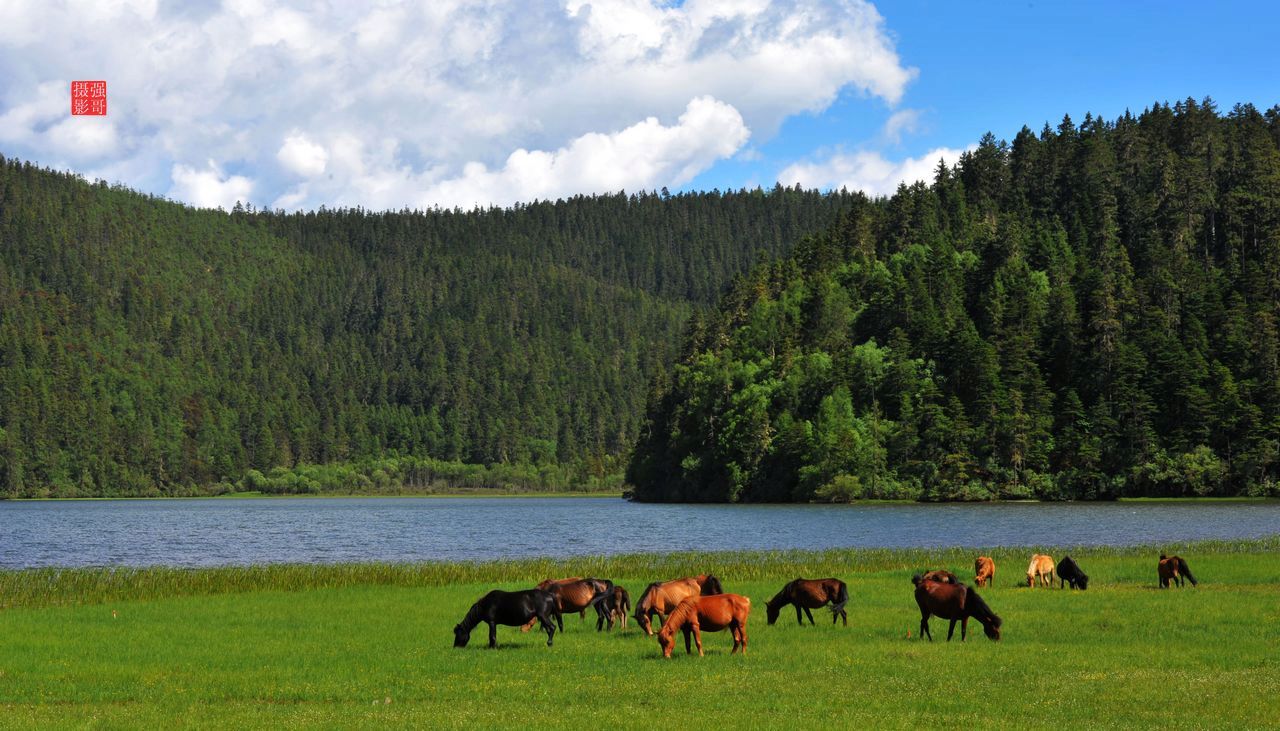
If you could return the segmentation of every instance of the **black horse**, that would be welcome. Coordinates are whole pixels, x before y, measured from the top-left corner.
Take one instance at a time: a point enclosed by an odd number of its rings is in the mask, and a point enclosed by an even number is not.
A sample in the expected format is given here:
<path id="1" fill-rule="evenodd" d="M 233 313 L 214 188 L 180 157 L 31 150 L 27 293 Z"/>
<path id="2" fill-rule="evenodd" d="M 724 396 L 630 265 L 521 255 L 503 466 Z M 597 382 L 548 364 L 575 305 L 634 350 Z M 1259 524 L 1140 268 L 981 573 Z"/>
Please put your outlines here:
<path id="1" fill-rule="evenodd" d="M 489 625 L 489 648 L 496 647 L 496 625 L 520 626 L 536 617 L 548 637 L 547 645 L 551 647 L 557 624 L 563 632 L 563 622 L 554 596 L 549 592 L 537 589 L 512 592 L 492 590 L 474 604 L 463 619 L 454 629 L 455 636 L 454 647 L 465 647 L 469 640 L 472 629 L 482 621 Z M 556 626 L 550 621 L 554 617 Z"/>
<path id="2" fill-rule="evenodd" d="M 1075 561 L 1070 556 L 1066 556 L 1057 564 L 1057 573 L 1060 580 L 1060 589 L 1069 583 L 1073 589 L 1079 588 L 1086 591 L 1089 579 L 1088 575 L 1083 572 Z"/>

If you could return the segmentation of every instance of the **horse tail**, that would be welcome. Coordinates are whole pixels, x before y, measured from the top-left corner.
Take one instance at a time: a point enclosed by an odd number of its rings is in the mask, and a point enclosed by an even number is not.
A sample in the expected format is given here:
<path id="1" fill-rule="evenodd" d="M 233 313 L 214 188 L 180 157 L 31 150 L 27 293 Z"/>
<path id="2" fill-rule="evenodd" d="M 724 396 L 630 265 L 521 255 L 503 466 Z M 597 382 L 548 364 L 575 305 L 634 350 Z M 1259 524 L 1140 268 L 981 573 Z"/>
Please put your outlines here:
<path id="1" fill-rule="evenodd" d="M 1179 556 L 1175 558 L 1177 559 L 1179 573 L 1186 577 L 1195 587 L 1198 583 L 1192 574 L 1186 561 Z"/>
<path id="2" fill-rule="evenodd" d="M 923 580 L 922 574 L 916 574 L 912 577 L 911 581 L 913 585 L 918 586 Z"/>
<path id="3" fill-rule="evenodd" d="M 837 585 L 837 591 L 831 608 L 832 612 L 838 614 L 843 610 L 849 599 L 847 586 L 845 582 L 839 581 Z"/>

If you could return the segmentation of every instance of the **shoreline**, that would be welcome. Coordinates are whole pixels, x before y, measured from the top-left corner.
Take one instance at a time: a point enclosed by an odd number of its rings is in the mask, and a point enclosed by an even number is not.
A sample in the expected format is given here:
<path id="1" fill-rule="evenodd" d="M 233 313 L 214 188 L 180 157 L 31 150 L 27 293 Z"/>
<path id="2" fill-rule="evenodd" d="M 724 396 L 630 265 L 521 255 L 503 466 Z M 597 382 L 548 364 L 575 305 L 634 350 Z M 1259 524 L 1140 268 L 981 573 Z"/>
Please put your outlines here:
<path id="1" fill-rule="evenodd" d="M 1162 551 L 1201 558 L 1214 555 L 1273 554 L 1280 550 L 1279 531 L 1261 538 L 1178 541 L 1132 545 L 1062 545 L 942 546 L 926 548 L 853 547 L 822 549 L 688 551 L 481 560 L 321 563 L 263 563 L 201 567 L 157 565 L 125 566 L 0 568 L 0 611 L 22 607 L 46 607 L 269 591 L 297 592 L 359 586 L 425 587 L 479 584 L 516 584 L 553 576 L 679 576 L 710 572 L 744 581 L 786 575 L 843 572 L 855 574 L 871 571 L 917 571 L 925 567 L 947 567 L 961 571 L 972 565 L 974 555 L 988 555 L 1018 576 L 1028 550 L 1057 556 L 1069 553 L 1081 560 L 1152 559 Z"/>
<path id="2" fill-rule="evenodd" d="M 57 502 L 160 501 L 227 500 L 233 499 L 256 500 L 313 500 L 366 498 L 385 499 L 451 499 L 468 498 L 491 499 L 559 499 L 568 498 L 585 499 L 624 498 L 623 491 L 574 491 L 518 492 L 482 488 L 472 491 L 437 493 L 336 493 L 314 494 L 290 493 L 282 494 L 247 491 L 217 495 L 161 496 L 37 497 L 14 497 L 0 498 L 0 503 Z M 1123 497 L 1110 500 L 1042 500 L 1030 499 L 975 501 L 925 501 L 898 499 L 869 499 L 843 503 L 827 503 L 823 502 L 745 503 L 652 502 L 641 504 L 660 505 L 730 505 L 758 507 L 785 506 L 823 506 L 838 507 L 884 505 L 938 505 L 1071 504 L 1089 505 L 1110 503 L 1123 504 L 1152 504 L 1185 503 L 1189 504 L 1264 503 L 1280 502 L 1280 498 L 1244 496 L 1197 497 Z"/>

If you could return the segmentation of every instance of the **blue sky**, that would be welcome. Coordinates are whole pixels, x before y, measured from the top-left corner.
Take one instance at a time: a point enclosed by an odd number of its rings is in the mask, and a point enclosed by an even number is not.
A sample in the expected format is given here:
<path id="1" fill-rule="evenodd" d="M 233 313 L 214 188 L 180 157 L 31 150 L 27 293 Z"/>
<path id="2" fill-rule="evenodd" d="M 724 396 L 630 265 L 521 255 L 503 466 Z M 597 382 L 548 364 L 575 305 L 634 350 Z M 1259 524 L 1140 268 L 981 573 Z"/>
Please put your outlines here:
<path id="1" fill-rule="evenodd" d="M 289 209 L 350 205 L 380 208 L 487 205 L 621 189 L 725 189 L 782 183 L 891 192 L 898 182 L 927 176 L 940 157 L 952 160 L 988 130 L 1003 138 L 1089 111 L 1109 118 L 1160 101 L 1211 96 L 1224 110 L 1239 101 L 1266 108 L 1280 102 L 1274 35 L 1280 10 L 1262 3 L 953 3 L 918 0 L 874 4 L 853 0 L 527 0 L 438 0 L 370 6 L 276 0 L 65 2 L 18 0 L 0 6 L 0 152 L 201 206 L 229 208 L 236 200 Z M 68 83 L 75 79 L 107 79 L 110 111 L 107 118 L 70 117 Z"/>

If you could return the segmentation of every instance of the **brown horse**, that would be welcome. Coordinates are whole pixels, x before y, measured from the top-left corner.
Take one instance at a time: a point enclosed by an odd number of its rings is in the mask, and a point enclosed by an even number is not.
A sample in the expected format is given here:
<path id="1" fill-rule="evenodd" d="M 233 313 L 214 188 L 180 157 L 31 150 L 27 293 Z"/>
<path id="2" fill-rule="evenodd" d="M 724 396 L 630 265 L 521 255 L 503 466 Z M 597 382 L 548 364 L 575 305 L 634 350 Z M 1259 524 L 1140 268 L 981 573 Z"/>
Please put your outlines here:
<path id="1" fill-rule="evenodd" d="M 982 587 L 986 586 L 988 582 L 992 582 L 992 586 L 994 586 L 995 569 L 995 564 L 992 558 L 984 556 L 979 556 L 975 561 L 975 582 L 978 587 Z"/>
<path id="2" fill-rule="evenodd" d="M 557 607 L 561 614 L 568 614 L 579 612 L 581 618 L 585 619 L 585 610 L 591 606 L 591 601 L 597 594 L 612 587 L 612 582 L 592 578 L 572 577 L 563 579 L 549 579 L 538 584 L 536 588 L 550 592 L 557 601 Z M 520 629 L 526 632 L 532 628 L 535 620 L 531 620 Z"/>
<path id="3" fill-rule="evenodd" d="M 927 572 L 922 575 L 922 579 L 928 581 L 934 581 L 943 583 L 958 584 L 960 583 L 956 575 L 951 572 L 944 570 L 933 570 Z"/>
<path id="4" fill-rule="evenodd" d="M 733 638 L 732 655 L 740 648 L 745 655 L 747 642 L 746 626 L 750 607 L 750 598 L 734 594 L 719 594 L 710 596 L 692 596 L 685 599 L 670 613 L 658 634 L 658 641 L 664 657 L 670 659 L 675 643 L 674 633 L 679 629 L 684 633 L 687 654 L 691 654 L 690 639 L 691 633 L 697 646 L 700 658 L 704 654 L 700 630 L 717 631 L 729 628 Z"/>
<path id="5" fill-rule="evenodd" d="M 1158 569 L 1159 585 L 1163 588 L 1169 588 L 1171 581 L 1179 587 L 1184 586 L 1184 577 L 1191 582 L 1193 586 L 1197 586 L 1197 581 L 1192 574 L 1186 561 L 1179 556 L 1169 557 L 1162 553 L 1159 560 Z"/>
<path id="6" fill-rule="evenodd" d="M 768 625 L 774 625 L 782 608 L 790 604 L 795 606 L 798 622 L 803 626 L 802 610 L 809 618 L 811 625 L 816 624 L 809 609 L 818 608 L 830 603 L 833 614 L 833 623 L 842 618 L 847 627 L 847 613 L 845 607 L 849 597 L 846 583 L 836 578 L 816 579 L 812 580 L 797 578 L 784 586 L 781 591 L 766 603 Z"/>
<path id="7" fill-rule="evenodd" d="M 1035 586 L 1035 580 L 1038 578 L 1042 587 L 1047 586 L 1052 587 L 1054 578 L 1055 563 L 1051 556 L 1039 554 L 1034 554 L 1028 567 L 1027 574 L 1028 587 Z"/>
<path id="8" fill-rule="evenodd" d="M 917 575 L 911 579 L 916 588 L 914 594 L 921 613 L 920 635 L 932 641 L 932 637 L 927 620 L 932 614 L 951 621 L 946 640 L 951 641 L 957 620 L 961 622 L 961 638 L 963 643 L 967 634 L 967 620 L 971 617 L 982 623 L 986 635 L 993 640 L 1000 640 L 1002 621 L 979 596 L 975 590 L 964 585 L 925 580 L 922 576 Z"/>
<path id="9" fill-rule="evenodd" d="M 722 593 L 722 588 L 718 579 L 712 575 L 705 574 L 663 582 L 653 582 L 646 588 L 635 605 L 635 619 L 643 631 L 650 637 L 654 634 L 651 622 L 652 615 L 656 614 L 664 618 L 673 611 L 687 597 L 699 595 L 708 596 Z"/>

